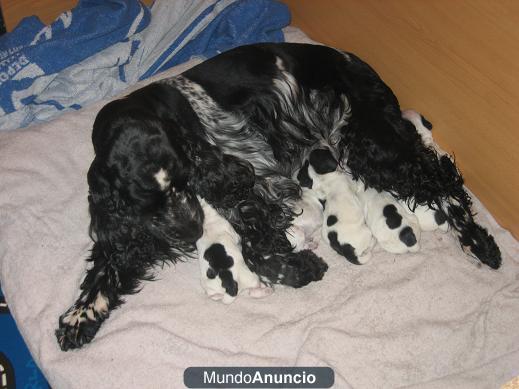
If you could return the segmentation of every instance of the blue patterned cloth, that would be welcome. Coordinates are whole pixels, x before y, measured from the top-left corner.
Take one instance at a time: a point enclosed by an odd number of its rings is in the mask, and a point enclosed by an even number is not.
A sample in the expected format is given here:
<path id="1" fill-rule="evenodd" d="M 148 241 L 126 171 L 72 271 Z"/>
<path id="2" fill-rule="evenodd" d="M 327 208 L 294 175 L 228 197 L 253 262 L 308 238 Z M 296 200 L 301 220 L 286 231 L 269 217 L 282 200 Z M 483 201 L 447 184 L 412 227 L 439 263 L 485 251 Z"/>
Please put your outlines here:
<path id="1" fill-rule="evenodd" d="M 150 10 L 136 0 L 81 0 L 76 8 L 63 14 L 49 26 L 45 26 L 35 17 L 27 18 L 12 32 L 0 37 L 0 129 L 10 130 L 51 119 L 63 111 L 79 109 L 84 105 L 116 94 L 134 83 L 196 56 L 206 58 L 239 45 L 258 42 L 283 42 L 282 28 L 290 23 L 290 14 L 286 5 L 273 0 L 156 0 Z"/>
<path id="2" fill-rule="evenodd" d="M 58 95 L 54 100 L 38 101 L 38 93 L 46 89 L 51 79 L 44 76 L 58 73 L 69 66 L 76 64 L 118 42 L 131 37 L 148 25 L 151 19 L 150 11 L 137 0 L 80 0 L 77 7 L 60 15 L 52 24 L 46 26 L 35 16 L 25 18 L 13 31 L 0 38 L 0 114 L 9 114 L 25 106 L 37 103 L 49 104 L 61 108 Z"/>
<path id="3" fill-rule="evenodd" d="M 49 387 L 43 375 L 33 360 L 17 328 L 14 320 L 10 313 L 0 288 L 0 389 L 20 388 L 43 389 L 48 389 Z"/>

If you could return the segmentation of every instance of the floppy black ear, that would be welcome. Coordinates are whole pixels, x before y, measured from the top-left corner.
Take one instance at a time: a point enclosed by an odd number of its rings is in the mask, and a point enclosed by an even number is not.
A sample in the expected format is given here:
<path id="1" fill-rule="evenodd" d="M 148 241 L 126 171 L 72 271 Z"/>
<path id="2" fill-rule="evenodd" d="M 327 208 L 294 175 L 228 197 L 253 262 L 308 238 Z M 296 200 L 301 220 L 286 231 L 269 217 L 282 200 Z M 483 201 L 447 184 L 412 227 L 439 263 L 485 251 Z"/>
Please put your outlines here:
<path id="1" fill-rule="evenodd" d="M 89 210 L 91 218 L 90 229 L 90 236 L 95 242 L 108 240 L 107 232 L 103 232 L 111 228 L 113 223 L 111 215 L 117 214 L 122 203 L 119 195 L 119 191 L 110 184 L 107 177 L 108 172 L 103 168 L 96 157 L 91 165 L 87 175 L 89 188 L 89 194 L 88 198 L 89 204 Z"/>
<path id="2" fill-rule="evenodd" d="M 202 151 L 201 155 L 197 156 L 197 160 L 195 173 L 191 182 L 192 187 L 196 193 L 205 199 L 214 206 L 226 208 L 234 206 L 243 199 L 247 198 L 254 184 L 254 169 L 250 163 L 234 156 L 220 153 L 216 148 L 211 146 Z"/>

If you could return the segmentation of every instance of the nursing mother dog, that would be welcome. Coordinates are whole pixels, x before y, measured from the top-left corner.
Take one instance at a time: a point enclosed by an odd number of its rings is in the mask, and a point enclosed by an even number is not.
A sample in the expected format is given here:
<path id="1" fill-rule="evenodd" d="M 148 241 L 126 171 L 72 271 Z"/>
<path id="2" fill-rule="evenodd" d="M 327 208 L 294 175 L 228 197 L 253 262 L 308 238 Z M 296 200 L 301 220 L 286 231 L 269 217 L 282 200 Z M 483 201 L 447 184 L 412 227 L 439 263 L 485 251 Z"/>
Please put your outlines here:
<path id="1" fill-rule="evenodd" d="M 122 304 L 124 295 L 138 292 L 142 281 L 151 279 L 151 270 L 167 261 L 174 262 L 187 255 L 193 255 L 206 238 L 204 228 L 205 204 L 228 222 L 223 226 L 239 238 L 220 242 L 212 240 L 205 250 L 213 246 L 204 277 L 220 280 L 223 292 L 231 295 L 240 293 L 240 279 L 248 279 L 244 286 L 260 292 L 265 285 L 282 284 L 296 288 L 321 279 L 327 269 L 326 262 L 307 248 L 295 251 L 286 234 L 300 215 L 296 210 L 302 191 L 296 176 L 303 163 L 314 149 L 327 149 L 342 168 L 347 169 L 352 179 L 371 189 L 389 194 L 412 209 L 416 204 L 442 213 L 467 253 L 493 269 L 500 266 L 501 254 L 491 235 L 474 221 L 469 196 L 464 189 L 462 177 L 450 158 L 425 145 L 413 124 L 404 118 L 395 95 L 372 68 L 353 54 L 318 45 L 283 43 L 242 46 L 214 57 L 177 76 L 153 83 L 105 106 L 95 120 L 92 136 L 95 156 L 88 173 L 90 229 L 93 245 L 89 260 L 91 264 L 82 283 L 79 298 L 60 318 L 56 336 L 62 350 L 78 348 L 91 341 L 112 310 Z M 246 268 L 255 275 L 242 276 Z"/>

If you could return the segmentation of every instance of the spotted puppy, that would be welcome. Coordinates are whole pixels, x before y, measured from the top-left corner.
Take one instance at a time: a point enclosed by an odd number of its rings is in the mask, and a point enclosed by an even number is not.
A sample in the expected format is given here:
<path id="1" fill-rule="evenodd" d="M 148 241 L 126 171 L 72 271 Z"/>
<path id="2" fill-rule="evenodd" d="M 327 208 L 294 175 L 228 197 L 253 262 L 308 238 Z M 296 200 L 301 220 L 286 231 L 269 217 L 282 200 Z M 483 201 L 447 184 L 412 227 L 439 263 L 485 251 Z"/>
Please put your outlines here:
<path id="1" fill-rule="evenodd" d="M 325 204 L 324 208 L 322 234 L 323 238 L 336 252 L 343 256 L 350 262 L 358 265 L 366 263 L 371 257 L 371 250 L 375 243 L 372 234 L 366 225 L 361 206 L 351 186 L 350 180 L 343 172 L 338 170 L 338 164 L 336 160 L 328 149 L 317 149 L 311 152 L 299 174 L 300 182 L 307 180 L 307 185 L 311 185 L 312 189 Z"/>
<path id="2" fill-rule="evenodd" d="M 375 237 L 381 247 L 385 250 L 392 253 L 399 254 L 410 252 L 417 252 L 419 249 L 420 229 L 417 217 L 406 210 L 407 206 L 403 206 L 392 195 L 386 192 L 379 192 L 371 188 L 366 188 L 364 184 L 359 181 L 355 181 L 356 191 L 357 197 L 362 205 L 363 212 L 367 225 Z"/>
<path id="3" fill-rule="evenodd" d="M 443 210 L 433 209 L 425 205 L 417 205 L 413 211 L 410 211 L 408 207 L 404 205 L 404 208 L 415 215 L 422 231 L 431 231 L 438 230 L 442 232 L 447 232 L 449 229 L 449 225 L 447 222 L 447 216 Z M 434 141 L 432 135 L 432 124 L 421 114 L 413 110 L 404 110 L 402 113 L 402 117 L 412 123 L 418 133 L 427 147 L 432 149 L 440 155 L 445 155 L 444 151 L 440 149 Z"/>
<path id="4" fill-rule="evenodd" d="M 199 264 L 201 275 L 201 285 L 211 299 L 228 304 L 232 303 L 239 293 L 246 293 L 252 297 L 258 298 L 267 296 L 274 291 L 270 288 L 266 287 L 255 273 L 251 272 L 245 263 L 242 255 L 240 238 L 228 221 L 223 217 L 203 199 L 199 199 L 204 214 L 203 235 L 196 243 L 199 259 Z"/>

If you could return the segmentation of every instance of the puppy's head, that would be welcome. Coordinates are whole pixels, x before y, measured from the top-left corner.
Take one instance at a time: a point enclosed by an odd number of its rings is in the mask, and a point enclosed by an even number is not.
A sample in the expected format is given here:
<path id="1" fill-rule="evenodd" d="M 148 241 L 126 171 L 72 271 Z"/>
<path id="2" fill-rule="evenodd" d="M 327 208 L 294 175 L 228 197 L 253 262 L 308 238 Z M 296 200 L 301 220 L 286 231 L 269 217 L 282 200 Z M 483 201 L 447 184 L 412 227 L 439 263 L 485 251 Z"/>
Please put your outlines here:
<path id="1" fill-rule="evenodd" d="M 308 158 L 300 169 L 296 177 L 299 183 L 302 187 L 306 187 L 312 189 L 314 184 L 314 178 L 318 175 L 322 175 L 334 172 L 338 169 L 338 163 L 329 149 L 315 149 L 309 154 Z"/>
<path id="2" fill-rule="evenodd" d="M 311 152 L 309 156 L 309 163 L 316 173 L 320 175 L 334 172 L 337 170 L 338 164 L 337 160 L 334 157 L 329 149 L 316 149 Z"/>

